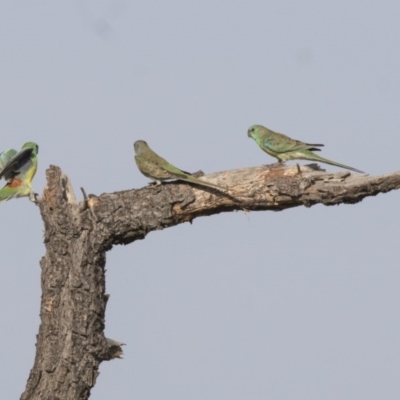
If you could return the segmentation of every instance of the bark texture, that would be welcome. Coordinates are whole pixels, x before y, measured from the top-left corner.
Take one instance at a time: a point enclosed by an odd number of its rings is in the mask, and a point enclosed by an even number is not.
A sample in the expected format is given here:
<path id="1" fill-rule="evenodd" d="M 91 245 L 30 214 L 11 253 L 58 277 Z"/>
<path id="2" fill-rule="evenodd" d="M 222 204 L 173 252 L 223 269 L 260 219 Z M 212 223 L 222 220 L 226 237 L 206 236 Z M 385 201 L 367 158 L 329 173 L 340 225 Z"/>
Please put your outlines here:
<path id="1" fill-rule="evenodd" d="M 344 203 L 356 203 L 369 196 L 400 188 L 400 172 L 374 177 L 352 174 L 348 172 L 326 173 L 309 166 L 301 166 L 301 172 L 295 167 L 260 167 L 220 172 L 201 178 L 229 188 L 226 192 L 175 182 L 86 198 L 83 202 L 77 203 L 70 182 L 58 167 L 52 166 L 47 171 L 47 185 L 39 205 L 45 229 L 44 238 L 46 253 L 41 262 L 42 274 L 41 323 L 37 340 L 35 361 L 21 399 L 50 400 L 83 400 L 89 398 L 91 388 L 95 385 L 100 362 L 122 356 L 122 343 L 104 337 L 104 317 L 108 297 L 105 293 L 105 254 L 115 244 L 127 244 L 145 237 L 149 231 L 162 229 L 192 220 L 197 217 L 237 210 L 251 211 L 262 210 L 278 211 L 302 205 L 308 207 L 318 203 L 333 205 Z"/>

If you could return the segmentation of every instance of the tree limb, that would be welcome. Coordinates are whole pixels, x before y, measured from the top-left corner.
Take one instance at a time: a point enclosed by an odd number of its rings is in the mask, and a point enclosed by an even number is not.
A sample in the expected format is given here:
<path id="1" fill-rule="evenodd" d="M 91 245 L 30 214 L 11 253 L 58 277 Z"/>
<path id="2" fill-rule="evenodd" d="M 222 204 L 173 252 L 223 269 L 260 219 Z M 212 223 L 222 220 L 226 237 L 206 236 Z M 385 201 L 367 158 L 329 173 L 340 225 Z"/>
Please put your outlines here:
<path id="1" fill-rule="evenodd" d="M 41 260 L 42 276 L 41 323 L 37 340 L 35 361 L 21 400 L 44 399 L 83 400 L 88 399 L 97 377 L 99 365 L 103 361 L 122 357 L 122 343 L 104 337 L 104 317 L 108 297 L 105 293 L 105 254 L 115 244 L 127 244 L 145 237 L 150 231 L 162 229 L 192 220 L 197 217 L 237 210 L 253 211 L 266 210 L 278 211 L 302 205 L 309 207 L 315 204 L 334 205 L 344 203 L 357 203 L 364 198 L 400 188 L 400 172 L 374 177 L 363 175 L 354 175 L 347 172 L 329 173 L 318 171 L 310 166 L 302 166 L 300 174 L 297 167 L 259 167 L 234 170 L 207 175 L 205 179 L 229 189 L 225 192 L 177 182 L 95 196 L 84 193 L 84 201 L 77 204 L 70 181 L 57 166 L 51 166 L 47 171 L 47 185 L 39 205 L 45 228 L 44 241 L 47 253 Z"/>

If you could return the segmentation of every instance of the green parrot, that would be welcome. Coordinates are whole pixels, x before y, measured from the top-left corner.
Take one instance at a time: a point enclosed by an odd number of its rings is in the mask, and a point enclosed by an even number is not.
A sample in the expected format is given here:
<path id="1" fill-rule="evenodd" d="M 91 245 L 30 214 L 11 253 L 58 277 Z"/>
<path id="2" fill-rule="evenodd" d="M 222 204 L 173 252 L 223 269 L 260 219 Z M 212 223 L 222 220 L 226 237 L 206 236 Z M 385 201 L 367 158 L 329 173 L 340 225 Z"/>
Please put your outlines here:
<path id="1" fill-rule="evenodd" d="M 15 156 L 17 153 L 17 151 L 13 149 L 8 149 L 0 153 L 0 171 L 2 171 L 5 166 L 11 158 Z"/>
<path id="2" fill-rule="evenodd" d="M 7 182 L 5 186 L 0 191 L 0 203 L 8 200 L 12 198 L 16 198 L 29 196 L 30 201 L 37 203 L 36 195 L 33 191 L 31 184 L 37 169 L 37 156 L 39 147 L 36 143 L 28 142 L 24 144 L 19 152 L 13 149 L 8 149 L 0 154 L 0 178 L 4 178 Z"/>
<path id="3" fill-rule="evenodd" d="M 318 161 L 350 170 L 360 173 L 364 173 L 364 172 L 349 166 L 335 162 L 317 155 L 312 152 L 315 151 L 320 151 L 319 147 L 325 146 L 322 144 L 310 144 L 295 140 L 283 134 L 275 132 L 261 125 L 253 125 L 248 130 L 248 136 L 254 139 L 261 149 L 270 155 L 278 159 L 280 163 L 290 160 L 300 159 L 314 161 Z"/>
<path id="4" fill-rule="evenodd" d="M 180 170 L 158 155 L 152 150 L 150 148 L 146 142 L 142 140 L 139 140 L 134 143 L 135 157 L 135 161 L 142 174 L 156 182 L 157 185 L 160 185 L 162 181 L 170 179 L 176 179 L 220 190 L 225 190 L 221 187 L 196 178 L 190 173 L 185 171 Z"/>

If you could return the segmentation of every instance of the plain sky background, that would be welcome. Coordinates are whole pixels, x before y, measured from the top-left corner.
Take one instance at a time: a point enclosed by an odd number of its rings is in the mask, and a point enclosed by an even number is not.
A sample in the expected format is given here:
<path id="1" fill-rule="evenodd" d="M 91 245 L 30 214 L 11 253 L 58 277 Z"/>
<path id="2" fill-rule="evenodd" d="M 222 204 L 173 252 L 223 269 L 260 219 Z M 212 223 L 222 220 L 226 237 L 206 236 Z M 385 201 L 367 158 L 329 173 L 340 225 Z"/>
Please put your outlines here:
<path id="1" fill-rule="evenodd" d="M 300 140 L 326 144 L 321 155 L 376 175 L 400 170 L 400 6 L 398 1 L 220 1 L 17 1 L 4 1 L 0 6 L 0 110 L 1 148 L 20 148 L 25 141 L 35 141 L 40 145 L 38 170 L 33 187 L 41 194 L 45 184 L 45 169 L 51 164 L 59 165 L 71 180 L 80 201 L 80 186 L 95 194 L 144 187 L 149 181 L 135 168 L 132 143 L 143 138 L 156 151 L 182 169 L 208 173 L 275 162 L 246 136 L 249 125 L 262 124 Z M 91 399 L 194 400 L 207 399 L 342 400 L 399 399 L 400 387 L 399 192 L 390 192 L 353 205 L 301 207 L 280 212 L 225 213 L 149 234 L 145 240 L 113 248 L 107 255 L 107 292 L 111 295 L 106 314 L 106 336 L 126 343 L 124 359 L 103 363 Z M 1 399 L 17 399 L 23 391 L 34 360 L 40 301 L 40 259 L 44 254 L 43 227 L 38 208 L 26 198 L 1 204 L 0 333 Z M 340 170 L 326 165 L 328 171 Z"/>

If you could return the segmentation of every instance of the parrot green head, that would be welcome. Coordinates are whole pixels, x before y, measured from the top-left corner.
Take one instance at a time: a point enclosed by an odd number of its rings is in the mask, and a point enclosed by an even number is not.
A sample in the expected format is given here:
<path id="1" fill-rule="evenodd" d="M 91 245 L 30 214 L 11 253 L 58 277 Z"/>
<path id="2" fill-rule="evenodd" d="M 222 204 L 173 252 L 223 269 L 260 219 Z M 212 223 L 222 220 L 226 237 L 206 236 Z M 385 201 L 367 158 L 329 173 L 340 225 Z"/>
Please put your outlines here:
<path id="1" fill-rule="evenodd" d="M 149 146 L 148 146 L 147 142 L 146 142 L 142 140 L 139 140 L 134 143 L 134 148 L 136 155 L 141 155 L 145 153 L 145 152 L 149 150 Z"/>
<path id="2" fill-rule="evenodd" d="M 27 148 L 32 149 L 32 153 L 35 157 L 38 153 L 39 149 L 39 147 L 36 143 L 32 142 L 27 142 L 22 146 L 22 150 L 23 149 Z"/>
<path id="3" fill-rule="evenodd" d="M 258 137 L 260 130 L 262 130 L 264 127 L 260 125 L 252 125 L 248 130 L 248 137 L 255 139 Z"/>

